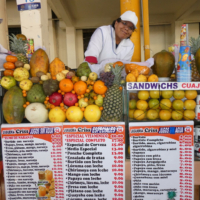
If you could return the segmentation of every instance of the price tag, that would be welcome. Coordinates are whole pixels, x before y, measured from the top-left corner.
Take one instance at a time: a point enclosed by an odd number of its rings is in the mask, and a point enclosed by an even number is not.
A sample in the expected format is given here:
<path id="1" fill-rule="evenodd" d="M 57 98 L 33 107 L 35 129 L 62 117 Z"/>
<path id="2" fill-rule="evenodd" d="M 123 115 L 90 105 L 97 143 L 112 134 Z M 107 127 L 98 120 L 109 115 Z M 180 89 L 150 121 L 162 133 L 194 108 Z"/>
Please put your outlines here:
<path id="1" fill-rule="evenodd" d="M 156 199 L 166 199 L 193 200 L 194 165 L 194 161 L 193 121 L 171 121 L 167 122 L 162 122 L 162 126 L 160 122 L 140 123 L 139 127 L 137 123 L 129 123 L 130 144 L 131 172 L 132 194 L 132 200 L 147 199 L 151 200 Z"/>
<path id="2" fill-rule="evenodd" d="M 17 0 L 18 11 L 30 10 L 35 9 L 40 9 L 41 7 L 41 0 Z"/>

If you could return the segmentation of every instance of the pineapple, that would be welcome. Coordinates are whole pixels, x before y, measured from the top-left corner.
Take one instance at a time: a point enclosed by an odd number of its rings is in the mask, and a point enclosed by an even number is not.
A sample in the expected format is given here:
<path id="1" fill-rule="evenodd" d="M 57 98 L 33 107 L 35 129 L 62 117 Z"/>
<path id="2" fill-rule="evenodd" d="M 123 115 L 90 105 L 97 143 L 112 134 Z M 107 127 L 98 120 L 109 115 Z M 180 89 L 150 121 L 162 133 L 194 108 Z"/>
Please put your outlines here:
<path id="1" fill-rule="evenodd" d="M 123 67 L 116 65 L 114 69 L 113 66 L 111 69 L 115 76 L 113 84 L 114 85 L 110 87 L 106 93 L 106 95 L 104 99 L 103 106 L 102 117 L 104 121 L 113 122 L 115 122 L 120 121 L 123 113 L 123 107 L 122 96 L 122 92 L 119 88 L 121 78 L 121 74 Z"/>
<path id="2" fill-rule="evenodd" d="M 29 63 L 28 60 L 27 56 L 26 58 L 26 54 L 28 47 L 28 42 L 26 39 L 25 41 L 20 38 L 18 40 L 17 38 L 13 33 L 12 36 L 9 36 L 10 40 L 11 40 L 10 45 L 11 51 L 15 53 L 17 58 L 18 58 L 18 60 L 23 62 L 25 64 Z"/>
<path id="3" fill-rule="evenodd" d="M 200 47 L 200 36 L 196 39 L 192 37 L 190 39 L 191 52 L 195 57 L 195 55 L 197 51 Z M 192 75 L 192 79 L 193 81 L 197 81 L 200 80 L 200 75 L 196 66 L 195 61 L 196 60 L 192 60 L 191 63 Z"/>

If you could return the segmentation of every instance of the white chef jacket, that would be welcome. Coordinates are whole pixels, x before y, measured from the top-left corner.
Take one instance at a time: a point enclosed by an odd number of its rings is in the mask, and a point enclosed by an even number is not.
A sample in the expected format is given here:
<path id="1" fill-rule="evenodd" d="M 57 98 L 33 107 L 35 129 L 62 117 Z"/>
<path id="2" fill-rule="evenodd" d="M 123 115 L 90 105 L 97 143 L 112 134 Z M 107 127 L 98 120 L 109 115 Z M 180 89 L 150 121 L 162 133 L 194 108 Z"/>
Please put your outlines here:
<path id="1" fill-rule="evenodd" d="M 134 45 L 130 39 L 123 39 L 119 44 L 117 48 L 116 47 L 115 32 L 114 28 L 110 25 L 106 26 L 102 26 L 96 29 L 92 36 L 87 49 L 85 53 L 85 57 L 89 56 L 96 57 L 97 59 L 97 63 L 101 63 L 103 60 L 112 59 L 117 59 L 122 60 L 131 61 L 132 56 L 134 51 Z"/>

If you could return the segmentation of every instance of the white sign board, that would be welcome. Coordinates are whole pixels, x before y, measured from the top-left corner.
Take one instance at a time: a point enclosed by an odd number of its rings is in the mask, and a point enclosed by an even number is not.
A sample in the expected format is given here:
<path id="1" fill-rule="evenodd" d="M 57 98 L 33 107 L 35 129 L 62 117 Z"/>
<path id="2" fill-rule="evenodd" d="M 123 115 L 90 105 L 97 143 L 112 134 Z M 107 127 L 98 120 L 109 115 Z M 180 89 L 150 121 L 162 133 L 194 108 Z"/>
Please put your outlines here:
<path id="1" fill-rule="evenodd" d="M 16 0 L 18 8 L 18 11 L 30 10 L 35 9 L 40 9 L 41 7 L 41 0 Z"/>

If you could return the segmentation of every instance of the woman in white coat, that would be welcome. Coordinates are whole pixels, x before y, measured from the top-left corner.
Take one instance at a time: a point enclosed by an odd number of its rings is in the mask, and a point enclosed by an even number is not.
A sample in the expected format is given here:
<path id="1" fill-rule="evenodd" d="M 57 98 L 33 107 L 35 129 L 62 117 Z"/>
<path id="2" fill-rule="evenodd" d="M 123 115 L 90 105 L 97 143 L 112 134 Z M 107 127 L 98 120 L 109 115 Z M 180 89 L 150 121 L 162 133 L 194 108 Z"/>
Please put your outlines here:
<path id="1" fill-rule="evenodd" d="M 134 45 L 130 39 L 131 34 L 133 33 L 136 28 L 137 23 L 138 19 L 135 13 L 131 11 L 127 11 L 121 15 L 118 19 L 114 21 L 112 25 L 104 26 L 102 26 L 96 29 L 91 38 L 87 49 L 85 53 L 85 61 L 86 61 L 91 64 L 98 64 L 105 60 L 110 59 L 117 59 L 122 60 L 131 61 L 132 56 L 134 51 Z"/>

